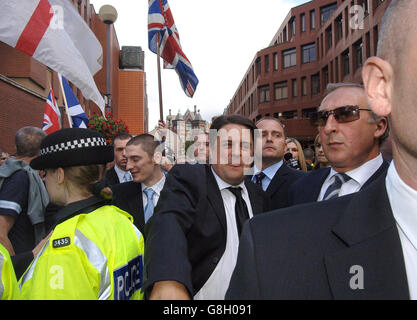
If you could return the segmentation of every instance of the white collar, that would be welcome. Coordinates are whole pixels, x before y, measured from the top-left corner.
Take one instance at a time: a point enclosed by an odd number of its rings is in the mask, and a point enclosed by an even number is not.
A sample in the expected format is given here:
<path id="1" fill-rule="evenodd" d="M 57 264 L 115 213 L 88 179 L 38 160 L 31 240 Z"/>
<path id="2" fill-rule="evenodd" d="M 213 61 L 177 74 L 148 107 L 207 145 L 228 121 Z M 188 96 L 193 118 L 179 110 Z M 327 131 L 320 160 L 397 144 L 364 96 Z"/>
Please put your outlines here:
<path id="1" fill-rule="evenodd" d="M 381 153 L 378 153 L 380 154 L 376 157 L 366 162 L 360 166 L 352 170 L 345 172 L 349 177 L 359 183 L 361 187 L 365 184 L 368 180 L 379 168 L 383 163 L 383 158 Z M 327 180 L 330 180 L 334 175 L 338 173 L 338 172 L 331 168 L 331 170 Z"/>
<path id="2" fill-rule="evenodd" d="M 402 230 L 406 236 L 416 249 L 417 251 L 417 191 L 406 184 L 397 173 L 393 159 L 390 165 L 386 178 L 386 187 L 388 196 L 394 217 L 398 225 Z"/>
<path id="3" fill-rule="evenodd" d="M 149 188 L 153 189 L 153 190 L 156 194 L 160 195 L 161 192 L 164 186 L 166 178 L 164 173 L 161 179 L 153 185 L 151 186 L 146 186 L 143 182 L 141 183 L 142 189 L 142 191 L 146 189 L 144 188 Z"/>

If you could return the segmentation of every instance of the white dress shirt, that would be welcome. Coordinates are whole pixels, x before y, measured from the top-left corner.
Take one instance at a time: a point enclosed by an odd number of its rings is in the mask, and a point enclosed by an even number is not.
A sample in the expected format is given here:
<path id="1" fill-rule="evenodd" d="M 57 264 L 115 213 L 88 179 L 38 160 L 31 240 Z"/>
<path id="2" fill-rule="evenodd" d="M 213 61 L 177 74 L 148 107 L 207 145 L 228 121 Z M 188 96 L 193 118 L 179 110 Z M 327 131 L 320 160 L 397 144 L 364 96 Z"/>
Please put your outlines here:
<path id="1" fill-rule="evenodd" d="M 269 186 L 270 183 L 274 177 L 276 173 L 281 167 L 283 164 L 283 160 L 280 161 L 270 166 L 263 170 L 260 170 L 255 166 L 254 171 L 255 173 L 251 180 L 256 184 L 256 180 L 255 175 L 260 172 L 262 171 L 266 175 L 265 176 L 262 181 L 262 188 L 265 192 Z"/>
<path id="2" fill-rule="evenodd" d="M 386 178 L 386 187 L 389 200 L 398 230 L 404 258 L 409 289 L 410 297 L 413 301 L 417 299 L 417 191 L 408 186 L 399 176 L 395 168 L 394 161 L 392 161 L 388 170 Z"/>
<path id="3" fill-rule="evenodd" d="M 359 167 L 347 172 L 345 172 L 351 179 L 343 184 L 340 191 L 339 196 L 344 196 L 356 192 L 358 192 L 367 181 L 379 168 L 383 163 L 383 158 L 380 153 L 378 156 L 370 160 L 363 164 Z M 334 177 L 338 172 L 331 168 L 330 172 L 323 184 L 317 201 L 322 201 L 325 193 L 329 186 L 333 183 L 335 179 Z"/>
<path id="4" fill-rule="evenodd" d="M 120 183 L 126 182 L 124 181 L 124 177 L 127 172 L 132 178 L 130 171 L 129 173 L 129 171 L 125 171 L 121 169 L 116 165 L 114 165 L 114 168 L 117 175 Z"/>
<path id="5" fill-rule="evenodd" d="M 145 209 L 147 202 L 147 197 L 144 191 L 145 188 L 152 188 L 155 193 L 153 197 L 154 206 L 156 206 L 160 196 L 160 194 L 164 186 L 166 178 L 164 173 L 163 176 L 157 183 L 156 183 L 152 186 L 147 186 L 143 183 L 141 183 L 142 190 L 142 194 L 143 208 Z"/>
<path id="6" fill-rule="evenodd" d="M 218 185 L 222 197 L 226 215 L 227 229 L 227 233 L 226 244 L 224 253 L 210 277 L 199 291 L 194 297 L 195 300 L 224 300 L 237 259 L 239 240 L 236 223 L 235 209 L 236 197 L 227 188 L 232 186 L 220 178 L 213 169 L 211 169 Z M 242 187 L 242 196 L 247 206 L 249 214 L 249 218 L 253 218 L 253 213 L 247 189 L 243 181 L 242 183 L 237 186 L 232 187 Z"/>

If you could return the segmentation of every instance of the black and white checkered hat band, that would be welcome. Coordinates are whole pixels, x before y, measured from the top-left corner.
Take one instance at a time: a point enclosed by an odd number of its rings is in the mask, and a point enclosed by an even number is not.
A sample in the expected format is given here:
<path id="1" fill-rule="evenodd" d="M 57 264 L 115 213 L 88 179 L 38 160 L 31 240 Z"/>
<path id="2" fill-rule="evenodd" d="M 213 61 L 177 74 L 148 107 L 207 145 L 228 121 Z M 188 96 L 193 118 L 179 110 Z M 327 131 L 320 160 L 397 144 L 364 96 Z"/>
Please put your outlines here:
<path id="1" fill-rule="evenodd" d="M 83 138 L 78 140 L 69 141 L 58 144 L 51 146 L 49 146 L 40 150 L 40 154 L 41 156 L 58 152 L 77 149 L 81 151 L 80 149 L 92 147 L 102 146 L 106 146 L 107 144 L 105 139 L 100 137 L 91 137 L 87 138 Z"/>

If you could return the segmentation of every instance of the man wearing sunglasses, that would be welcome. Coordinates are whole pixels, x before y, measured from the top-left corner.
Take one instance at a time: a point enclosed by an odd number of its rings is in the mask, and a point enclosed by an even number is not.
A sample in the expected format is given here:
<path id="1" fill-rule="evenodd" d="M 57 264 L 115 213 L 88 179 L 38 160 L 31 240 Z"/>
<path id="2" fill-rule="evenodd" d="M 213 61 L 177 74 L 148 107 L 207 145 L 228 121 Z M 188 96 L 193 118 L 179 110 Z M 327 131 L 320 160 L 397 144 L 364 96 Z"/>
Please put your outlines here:
<path id="1" fill-rule="evenodd" d="M 327 89 L 328 93 L 322 102 L 317 112 L 310 114 L 311 120 L 318 128 L 324 151 L 331 167 L 315 171 L 299 180 L 291 186 L 289 196 L 291 205 L 317 201 L 322 201 L 353 193 L 365 188 L 388 169 L 388 162 L 383 160 L 379 147 L 389 134 L 386 117 L 380 117 L 373 113 L 368 106 L 363 86 L 355 83 L 341 83 L 339 84 L 329 84 Z"/>
<path id="2" fill-rule="evenodd" d="M 283 209 L 251 219 L 243 228 L 236 267 L 226 297 L 235 299 L 417 299 L 417 222 L 417 76 L 412 68 L 417 58 L 417 1 L 392 0 L 384 16 L 380 28 L 377 56 L 368 58 L 363 68 L 362 74 L 370 107 L 377 115 L 388 117 L 391 129 L 393 158 L 386 176 L 382 175 L 367 188 L 357 193 L 327 201 L 316 202 Z"/>

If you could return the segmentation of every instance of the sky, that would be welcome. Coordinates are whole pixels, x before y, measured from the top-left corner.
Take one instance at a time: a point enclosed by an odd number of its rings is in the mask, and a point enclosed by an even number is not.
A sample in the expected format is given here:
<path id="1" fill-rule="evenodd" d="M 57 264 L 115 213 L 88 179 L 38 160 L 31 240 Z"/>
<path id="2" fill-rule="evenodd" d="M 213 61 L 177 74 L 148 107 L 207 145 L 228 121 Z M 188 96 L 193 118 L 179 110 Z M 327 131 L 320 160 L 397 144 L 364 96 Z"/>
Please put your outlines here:
<path id="1" fill-rule="evenodd" d="M 178 30 L 183 51 L 191 63 L 199 82 L 193 98 L 189 98 L 182 89 L 176 71 L 169 69 L 162 69 L 162 84 L 164 119 L 169 114 L 169 108 L 174 116 L 180 111 L 183 115 L 188 108 L 193 112 L 195 104 L 205 120 L 210 121 L 213 116 L 222 114 L 232 98 L 257 52 L 267 47 L 291 8 L 307 2 L 306 0 L 168 0 Z M 155 127 L 159 118 L 159 102 L 157 72 L 157 57 L 148 48 L 147 18 L 148 8 L 148 0 L 89 0 L 94 6 L 97 13 L 102 5 L 109 4 L 115 7 L 118 12 L 118 17 L 115 23 L 116 33 L 120 47 L 125 46 L 140 46 L 145 53 L 145 70 L 146 74 L 149 116 L 149 131 Z"/>

